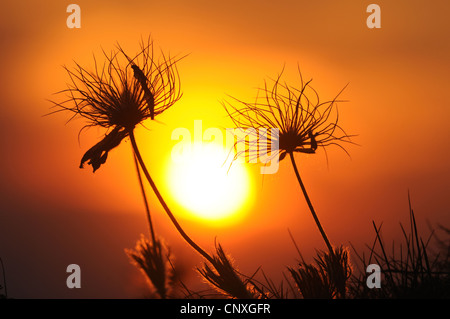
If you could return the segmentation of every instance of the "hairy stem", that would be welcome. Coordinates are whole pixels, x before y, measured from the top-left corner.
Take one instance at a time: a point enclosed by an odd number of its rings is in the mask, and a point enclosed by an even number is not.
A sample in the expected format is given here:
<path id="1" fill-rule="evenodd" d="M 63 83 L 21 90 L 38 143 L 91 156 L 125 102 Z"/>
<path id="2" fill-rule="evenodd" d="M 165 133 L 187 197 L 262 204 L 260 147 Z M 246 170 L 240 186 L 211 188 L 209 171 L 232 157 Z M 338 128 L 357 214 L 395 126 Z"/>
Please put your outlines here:
<path id="1" fill-rule="evenodd" d="M 150 234 L 151 236 L 152 242 L 154 245 L 156 241 L 154 229 L 150 213 L 148 202 L 143 183 L 140 169 L 136 154 L 135 155 L 134 148 L 132 148 L 133 152 L 133 156 L 136 170 L 140 187 L 145 206 L 147 219 L 149 227 Z"/>
<path id="2" fill-rule="evenodd" d="M 178 222 L 173 214 L 170 210 L 155 184 L 148 171 L 139 151 L 135 138 L 133 131 L 130 131 L 130 138 L 132 145 L 134 151 L 137 159 L 152 189 L 169 217 L 177 230 L 187 243 L 205 258 L 211 263 L 214 264 L 213 258 L 208 254 L 191 239 L 184 231 Z"/>
<path id="3" fill-rule="evenodd" d="M 294 157 L 293 152 L 289 153 L 292 165 L 294 169 L 296 176 L 301 188 L 308 205 L 312 215 L 321 234 L 330 252 L 333 253 L 333 250 L 324 230 L 323 229 L 316 213 L 308 195 L 305 187 L 300 176 Z"/>

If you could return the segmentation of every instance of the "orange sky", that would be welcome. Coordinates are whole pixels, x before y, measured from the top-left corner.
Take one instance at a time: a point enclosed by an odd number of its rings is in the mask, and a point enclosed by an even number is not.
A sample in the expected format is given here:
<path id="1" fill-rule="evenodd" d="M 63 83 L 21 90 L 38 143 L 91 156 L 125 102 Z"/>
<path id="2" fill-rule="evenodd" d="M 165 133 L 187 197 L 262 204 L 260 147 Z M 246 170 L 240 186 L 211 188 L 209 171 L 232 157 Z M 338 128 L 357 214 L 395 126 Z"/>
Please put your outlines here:
<path id="1" fill-rule="evenodd" d="M 79 144 L 76 136 L 83 123 L 75 121 L 65 125 L 68 115 L 42 116 L 48 112 L 53 93 L 66 87 L 67 76 L 61 65 L 73 66 L 72 60 L 89 67 L 93 55 L 113 48 L 116 42 L 132 52 L 137 51 L 140 38 L 151 34 L 157 46 L 172 54 L 190 54 L 178 64 L 184 97 L 158 119 L 164 124 L 151 123 L 151 132 L 140 128 L 137 134 L 150 170 L 163 193 L 169 193 L 165 174 L 170 151 L 175 142 L 169 139 L 174 127 L 193 127 L 194 119 L 203 119 L 203 128 L 231 126 L 219 101 L 229 95 L 249 100 L 266 78 L 276 76 L 285 65 L 287 77 L 295 80 L 298 62 L 305 78 L 313 78 L 313 86 L 325 99 L 333 96 L 349 83 L 342 97 L 350 101 L 340 104 L 341 123 L 348 133 L 360 135 L 354 140 L 361 146 L 349 146 L 350 158 L 337 148 L 328 148 L 329 167 L 322 150 L 314 156 L 298 156 L 299 168 L 322 223 L 332 242 L 361 246 L 373 240 L 372 220 L 383 223 L 387 241 L 400 235 L 398 222 L 408 222 L 407 190 L 411 192 L 413 206 L 424 235 L 429 234 L 427 223 L 449 225 L 449 172 L 450 64 L 450 23 L 447 18 L 450 7 L 449 1 L 376 1 L 382 9 L 382 29 L 369 30 L 365 24 L 368 1 L 204 1 L 76 1 L 82 9 L 82 29 L 70 30 L 65 25 L 67 1 L 11 2 L 3 5 L 0 18 L 1 114 L 0 204 L 0 254 L 7 268 L 9 291 L 12 297 L 140 297 L 140 276 L 129 263 L 122 249 L 131 248 L 146 228 L 144 210 L 137 183 L 128 140 L 110 153 L 107 164 L 93 175 L 91 169 L 79 170 L 78 164 L 85 150 L 98 140 L 103 131 L 94 129 L 82 135 Z M 216 235 L 244 272 L 252 273 L 259 265 L 277 278 L 286 265 L 294 265 L 297 255 L 287 232 L 288 226 L 305 254 L 324 247 L 299 189 L 289 161 L 282 161 L 278 174 L 262 177 L 251 167 L 254 194 L 245 219 L 233 225 L 219 227 L 187 219 L 179 212 L 180 221 L 202 246 L 211 251 Z M 188 272 L 201 262 L 174 230 L 155 199 L 150 197 L 157 230 L 170 243 L 177 258 L 185 263 Z M 65 286 L 65 266 L 77 262 L 86 272 L 86 289 L 70 292 Z"/>

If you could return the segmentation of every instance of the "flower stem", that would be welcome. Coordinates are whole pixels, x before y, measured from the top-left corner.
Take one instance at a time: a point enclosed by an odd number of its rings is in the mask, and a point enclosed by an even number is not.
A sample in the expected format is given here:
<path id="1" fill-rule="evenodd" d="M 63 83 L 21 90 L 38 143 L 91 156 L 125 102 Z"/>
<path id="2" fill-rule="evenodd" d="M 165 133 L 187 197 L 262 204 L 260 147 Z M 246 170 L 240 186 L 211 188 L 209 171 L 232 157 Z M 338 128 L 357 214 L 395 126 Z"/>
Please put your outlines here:
<path id="1" fill-rule="evenodd" d="M 133 152 L 133 156 L 136 170 L 140 187 L 145 206 L 147 219 L 149 225 L 149 229 L 153 245 L 154 243 L 155 245 L 156 239 L 153 224 L 151 218 L 148 202 L 143 183 L 139 165 L 136 154 L 135 155 L 134 148 L 132 148 Z"/>
<path id="2" fill-rule="evenodd" d="M 305 187 L 303 183 L 296 165 L 293 153 L 291 153 L 293 152 L 289 153 L 292 165 L 294 169 L 296 176 L 301 188 L 308 205 L 312 215 L 323 238 L 327 246 L 331 253 L 333 253 L 333 250 L 324 230 L 323 229 L 316 213 L 308 195 Z"/>
<path id="3" fill-rule="evenodd" d="M 180 234 L 191 247 L 193 248 L 211 263 L 214 264 L 213 258 L 208 254 L 191 239 L 183 230 L 173 214 L 170 210 L 155 184 L 148 171 L 139 151 L 135 138 L 133 131 L 130 131 L 130 138 L 134 152 L 139 163 L 146 177 L 156 196 L 174 225 Z"/>

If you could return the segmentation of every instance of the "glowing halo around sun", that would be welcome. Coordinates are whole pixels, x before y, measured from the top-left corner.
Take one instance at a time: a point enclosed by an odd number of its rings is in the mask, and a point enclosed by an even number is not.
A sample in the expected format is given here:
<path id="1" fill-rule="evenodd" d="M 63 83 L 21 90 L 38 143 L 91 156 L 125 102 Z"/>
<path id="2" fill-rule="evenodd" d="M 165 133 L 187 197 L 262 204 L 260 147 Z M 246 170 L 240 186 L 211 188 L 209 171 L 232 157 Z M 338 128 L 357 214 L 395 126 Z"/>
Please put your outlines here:
<path id="1" fill-rule="evenodd" d="M 236 162 L 232 162 L 233 156 L 228 154 L 221 145 L 212 143 L 201 143 L 194 144 L 188 156 L 184 156 L 183 160 L 176 161 L 171 161 L 169 168 L 169 185 L 173 198 L 194 217 L 210 221 L 220 221 L 231 220 L 237 217 L 237 213 L 242 213 L 242 209 L 248 199 L 250 188 L 250 182 L 249 175 L 243 164 Z"/>

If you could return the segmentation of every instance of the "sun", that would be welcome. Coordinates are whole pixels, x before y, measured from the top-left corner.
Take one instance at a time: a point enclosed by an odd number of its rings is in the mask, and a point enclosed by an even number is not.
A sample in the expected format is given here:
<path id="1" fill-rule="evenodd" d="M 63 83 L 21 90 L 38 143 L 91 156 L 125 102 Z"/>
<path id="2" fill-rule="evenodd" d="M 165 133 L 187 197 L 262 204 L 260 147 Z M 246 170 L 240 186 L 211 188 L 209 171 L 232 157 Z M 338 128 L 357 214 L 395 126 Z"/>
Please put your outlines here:
<path id="1" fill-rule="evenodd" d="M 223 221 L 235 218 L 242 210 L 249 197 L 250 187 L 250 182 L 249 175 L 245 166 L 240 163 L 232 162 L 232 155 L 229 155 L 221 145 L 212 143 L 200 143 L 193 145 L 189 154 L 181 160 L 171 162 L 169 166 L 169 186 L 175 200 L 189 212 L 189 214 L 197 218 L 212 221 Z"/>

